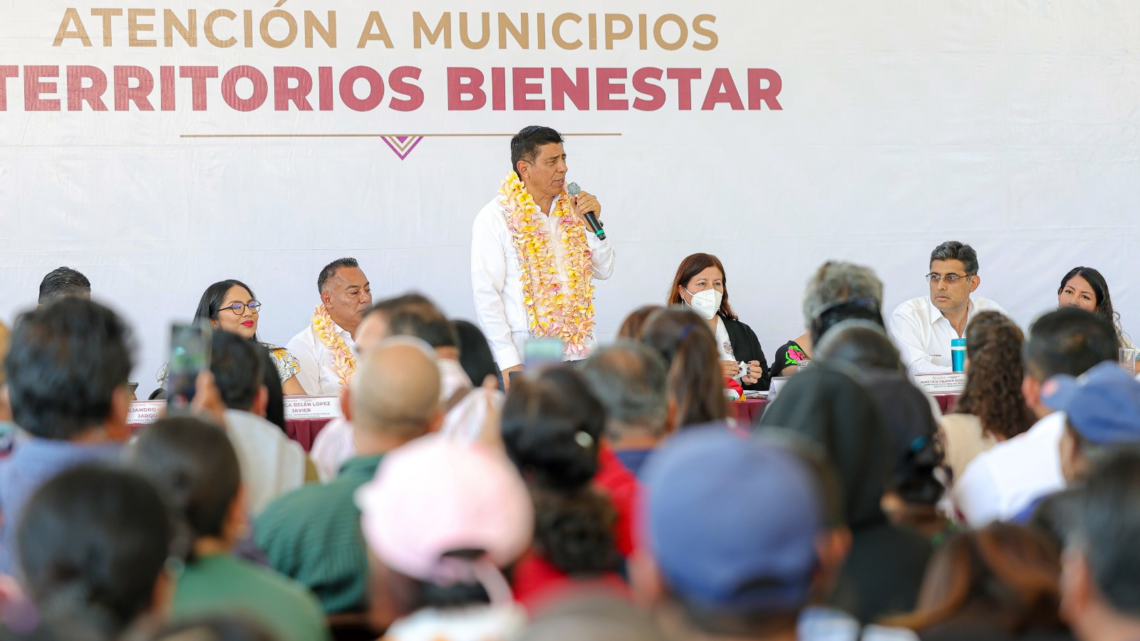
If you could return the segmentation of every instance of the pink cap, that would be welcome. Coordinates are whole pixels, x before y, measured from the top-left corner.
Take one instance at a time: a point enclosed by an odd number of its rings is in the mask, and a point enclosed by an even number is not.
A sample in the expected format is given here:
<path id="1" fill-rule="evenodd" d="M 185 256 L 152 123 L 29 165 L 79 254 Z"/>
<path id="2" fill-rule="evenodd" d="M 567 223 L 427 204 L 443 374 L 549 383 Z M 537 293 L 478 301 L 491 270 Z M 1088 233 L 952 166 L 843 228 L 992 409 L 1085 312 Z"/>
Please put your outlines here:
<path id="1" fill-rule="evenodd" d="M 447 552 L 465 549 L 485 550 L 487 560 L 499 569 L 516 560 L 530 544 L 534 525 L 533 505 L 527 489 L 516 469 L 505 456 L 475 443 L 463 443 L 432 434 L 417 439 L 385 455 L 374 479 L 357 490 L 355 500 L 362 512 L 362 530 L 369 548 L 386 566 L 413 578 L 445 585 L 475 578 L 469 568 L 443 556 Z"/>

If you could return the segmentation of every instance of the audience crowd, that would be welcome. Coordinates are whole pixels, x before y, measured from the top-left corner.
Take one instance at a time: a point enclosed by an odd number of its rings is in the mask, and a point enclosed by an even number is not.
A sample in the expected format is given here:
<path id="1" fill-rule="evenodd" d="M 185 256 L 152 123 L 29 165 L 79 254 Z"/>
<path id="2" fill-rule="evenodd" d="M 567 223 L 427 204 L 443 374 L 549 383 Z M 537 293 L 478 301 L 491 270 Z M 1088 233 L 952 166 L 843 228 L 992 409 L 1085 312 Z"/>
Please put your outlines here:
<path id="1" fill-rule="evenodd" d="M 45 276 L 37 306 L 0 333 L 0 640 L 52 641 L 314 641 L 382 638 L 401 641 L 671 641 L 695 639 L 1132 641 L 1140 637 L 1140 393 L 1132 348 L 1100 272 L 1078 266 L 1061 279 L 1056 306 L 1022 329 L 996 303 L 972 295 L 980 284 L 978 256 L 970 246 L 952 240 L 933 249 L 928 293 L 884 314 L 882 281 L 866 266 L 829 261 L 810 277 L 803 296 L 804 325 L 768 361 L 755 334 L 730 307 L 725 266 L 715 255 L 694 254 L 684 259 L 662 304 L 631 311 L 612 344 L 596 346 L 585 361 L 526 368 L 499 362 L 479 326 L 447 317 L 428 297 L 414 292 L 375 303 L 361 265 L 349 257 L 331 262 L 318 276 L 319 303 L 308 326 L 283 347 L 258 340 L 259 303 L 250 287 L 236 279 L 216 282 L 203 293 L 194 319 L 211 327 L 209 368 L 198 373 L 192 402 L 143 427 L 128 425 L 135 346 L 130 326 L 93 296 L 90 280 L 66 266 Z M 325 425 L 308 453 L 284 430 L 283 396 L 301 394 L 338 396 L 343 417 Z M 954 370 L 951 341 L 965 339 L 964 388 L 949 411 L 915 381 Z M 769 394 L 773 397 L 754 422 L 739 419 L 732 402 Z"/>

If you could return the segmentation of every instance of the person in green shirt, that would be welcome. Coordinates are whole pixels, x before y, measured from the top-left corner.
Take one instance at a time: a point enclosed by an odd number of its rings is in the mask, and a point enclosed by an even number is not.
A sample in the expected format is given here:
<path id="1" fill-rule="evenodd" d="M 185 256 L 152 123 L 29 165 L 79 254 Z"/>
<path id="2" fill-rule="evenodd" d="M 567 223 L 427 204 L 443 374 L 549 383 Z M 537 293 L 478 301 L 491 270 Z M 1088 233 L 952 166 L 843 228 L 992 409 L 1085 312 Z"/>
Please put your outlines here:
<path id="1" fill-rule="evenodd" d="M 185 568 L 176 583 L 171 611 L 174 619 L 224 612 L 238 612 L 263 625 L 281 641 L 330 641 L 331 637 L 317 600 L 305 587 L 269 570 L 233 556 L 231 550 L 247 528 L 244 494 L 237 454 L 227 434 L 216 425 L 191 417 L 164 418 L 142 431 L 130 454 L 131 465 L 165 492 L 170 503 L 181 515 L 184 528 L 184 542 L 189 552 Z"/>
<path id="2" fill-rule="evenodd" d="M 308 485 L 273 501 L 255 521 L 255 540 L 273 568 L 307 586 L 316 594 L 325 613 L 362 612 L 367 609 L 366 589 L 369 571 L 366 549 L 360 526 L 361 513 L 354 502 L 355 490 L 373 478 L 384 454 L 429 432 L 437 431 L 443 418 L 440 406 L 440 373 L 430 346 L 416 338 L 400 337 L 388 339 L 358 359 L 356 371 L 348 387 L 342 389 L 342 409 L 351 426 L 357 455 L 343 464 L 335 480 L 323 485 Z"/>

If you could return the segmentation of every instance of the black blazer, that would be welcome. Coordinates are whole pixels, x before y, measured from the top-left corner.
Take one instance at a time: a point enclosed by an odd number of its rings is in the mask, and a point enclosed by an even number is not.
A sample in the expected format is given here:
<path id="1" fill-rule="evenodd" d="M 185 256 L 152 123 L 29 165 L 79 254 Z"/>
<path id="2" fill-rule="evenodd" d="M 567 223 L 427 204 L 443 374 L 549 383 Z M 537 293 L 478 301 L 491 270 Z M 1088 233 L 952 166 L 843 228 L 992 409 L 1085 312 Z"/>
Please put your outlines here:
<path id="1" fill-rule="evenodd" d="M 720 314 L 720 319 L 724 324 L 731 343 L 736 361 L 750 362 L 755 360 L 759 362 L 762 370 L 762 377 L 754 384 L 741 384 L 745 390 L 768 390 L 770 386 L 771 376 L 770 370 L 758 339 L 753 331 L 749 326 L 738 320 L 732 320 Z"/>

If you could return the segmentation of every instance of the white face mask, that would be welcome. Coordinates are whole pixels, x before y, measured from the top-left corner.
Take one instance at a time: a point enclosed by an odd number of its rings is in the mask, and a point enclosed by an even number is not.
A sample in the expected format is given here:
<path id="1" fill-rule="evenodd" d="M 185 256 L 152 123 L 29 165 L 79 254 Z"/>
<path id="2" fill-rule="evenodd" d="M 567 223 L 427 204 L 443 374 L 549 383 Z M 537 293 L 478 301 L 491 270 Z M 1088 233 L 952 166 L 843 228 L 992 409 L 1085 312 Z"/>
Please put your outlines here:
<path id="1" fill-rule="evenodd" d="M 691 295 L 690 307 L 700 316 L 706 320 L 711 320 L 720 309 L 723 297 L 723 293 L 714 289 L 709 289 L 693 294 L 685 288 L 685 291 Z"/>

